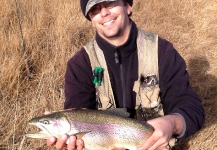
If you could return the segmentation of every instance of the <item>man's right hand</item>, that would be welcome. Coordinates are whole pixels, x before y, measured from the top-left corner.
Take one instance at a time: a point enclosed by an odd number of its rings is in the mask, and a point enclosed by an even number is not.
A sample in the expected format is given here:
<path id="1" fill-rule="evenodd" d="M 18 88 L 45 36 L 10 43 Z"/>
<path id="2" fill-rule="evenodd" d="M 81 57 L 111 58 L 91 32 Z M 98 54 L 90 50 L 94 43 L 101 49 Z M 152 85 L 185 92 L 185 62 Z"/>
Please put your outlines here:
<path id="1" fill-rule="evenodd" d="M 47 140 L 47 146 L 54 146 L 54 144 L 57 149 L 61 149 L 65 147 L 67 147 L 68 150 L 74 150 L 76 148 L 78 150 L 82 150 L 84 148 L 84 144 L 83 140 L 79 139 L 77 141 L 76 136 L 70 136 L 70 137 L 67 135 L 63 135 L 59 138 L 51 137 L 48 139 Z M 66 142 L 69 138 L 69 142 L 67 145 Z"/>

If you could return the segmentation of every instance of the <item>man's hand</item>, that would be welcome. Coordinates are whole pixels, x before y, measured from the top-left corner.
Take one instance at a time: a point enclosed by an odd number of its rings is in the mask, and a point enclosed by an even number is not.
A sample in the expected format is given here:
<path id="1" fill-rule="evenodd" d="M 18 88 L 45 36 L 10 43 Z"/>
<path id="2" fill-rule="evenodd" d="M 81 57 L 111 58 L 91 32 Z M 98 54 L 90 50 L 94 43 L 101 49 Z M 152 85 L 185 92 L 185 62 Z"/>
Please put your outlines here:
<path id="1" fill-rule="evenodd" d="M 154 133 L 149 137 L 149 139 L 137 150 L 161 150 L 166 149 L 169 143 L 169 141 L 173 134 L 180 135 L 184 129 L 184 124 L 182 119 L 181 116 L 175 114 L 173 115 L 168 115 L 154 119 L 148 121 L 148 123 L 152 125 L 155 129 Z"/>
<path id="2" fill-rule="evenodd" d="M 50 146 L 54 146 L 54 144 L 57 149 L 63 149 L 61 148 L 67 147 L 68 150 L 74 150 L 76 148 L 78 150 L 82 150 L 84 148 L 84 144 L 83 140 L 79 139 L 77 140 L 75 136 L 70 136 L 70 137 L 66 135 L 62 135 L 61 138 L 57 139 L 54 137 L 50 137 L 47 141 L 47 145 Z M 69 141 L 69 142 L 67 145 L 66 142 L 68 139 Z"/>

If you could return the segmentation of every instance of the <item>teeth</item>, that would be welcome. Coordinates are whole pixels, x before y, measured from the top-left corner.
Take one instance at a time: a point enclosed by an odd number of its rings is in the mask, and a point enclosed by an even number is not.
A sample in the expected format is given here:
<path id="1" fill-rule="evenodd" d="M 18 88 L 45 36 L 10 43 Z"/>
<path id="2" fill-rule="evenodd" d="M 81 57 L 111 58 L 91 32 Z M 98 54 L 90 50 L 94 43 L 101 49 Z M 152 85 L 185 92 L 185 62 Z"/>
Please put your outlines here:
<path id="1" fill-rule="evenodd" d="M 112 21 L 105 22 L 103 25 L 107 26 L 114 22 L 114 20 L 110 20 Z"/>

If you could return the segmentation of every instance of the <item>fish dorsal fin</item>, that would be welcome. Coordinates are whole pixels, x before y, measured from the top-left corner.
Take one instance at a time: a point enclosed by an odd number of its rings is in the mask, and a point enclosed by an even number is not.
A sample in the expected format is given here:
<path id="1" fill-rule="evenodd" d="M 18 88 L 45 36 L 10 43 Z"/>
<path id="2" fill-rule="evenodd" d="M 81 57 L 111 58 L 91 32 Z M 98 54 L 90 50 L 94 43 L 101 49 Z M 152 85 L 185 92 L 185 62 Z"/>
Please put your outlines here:
<path id="1" fill-rule="evenodd" d="M 106 109 L 105 111 L 111 114 L 126 118 L 130 117 L 130 113 L 126 111 L 128 110 L 125 108 L 108 108 L 110 109 Z"/>

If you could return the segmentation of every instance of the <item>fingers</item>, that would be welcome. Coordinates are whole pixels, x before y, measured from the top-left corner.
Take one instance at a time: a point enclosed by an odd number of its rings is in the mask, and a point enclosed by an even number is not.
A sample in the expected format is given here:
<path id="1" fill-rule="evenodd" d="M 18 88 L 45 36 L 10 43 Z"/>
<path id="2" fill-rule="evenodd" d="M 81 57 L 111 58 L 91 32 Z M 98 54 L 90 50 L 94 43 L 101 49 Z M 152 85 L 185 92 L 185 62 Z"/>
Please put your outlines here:
<path id="1" fill-rule="evenodd" d="M 68 150 L 74 150 L 76 147 L 76 137 L 74 136 L 70 136 L 68 146 L 67 145 Z"/>
<path id="2" fill-rule="evenodd" d="M 165 135 L 161 133 L 155 133 L 157 132 L 153 133 L 153 135 L 147 139 L 147 141 L 137 150 L 159 150 L 157 149 L 161 150 L 165 149 L 168 144 L 169 138 L 168 140 L 167 136 L 163 136 Z"/>
<path id="3" fill-rule="evenodd" d="M 47 139 L 47 146 L 51 146 L 55 145 L 55 144 L 57 140 L 55 137 L 49 137 L 51 138 Z"/>
<path id="4" fill-rule="evenodd" d="M 62 135 L 61 137 L 57 139 L 58 138 L 52 137 L 47 140 L 47 146 L 54 146 L 54 144 L 57 149 L 61 149 L 65 147 L 67 147 L 68 150 L 75 150 L 73 149 L 82 150 L 84 148 L 84 144 L 83 140 L 79 139 L 77 141 L 76 136 L 72 136 L 68 137 L 68 135 Z M 68 145 L 66 144 L 68 139 L 68 142 L 69 140 Z"/>
<path id="5" fill-rule="evenodd" d="M 75 136 L 71 136 L 69 139 L 69 144 L 67 145 L 67 149 L 70 150 L 75 150 L 73 149 L 79 150 L 83 150 L 84 146 L 84 144 L 83 140 L 79 139 L 77 140 Z"/>
<path id="6" fill-rule="evenodd" d="M 83 140 L 79 139 L 79 141 L 78 139 L 76 143 L 77 147 L 77 150 L 83 150 L 84 146 L 84 144 Z"/>
<path id="7" fill-rule="evenodd" d="M 159 140 L 151 146 L 148 150 L 165 150 L 168 148 L 166 148 L 168 144 L 168 142 L 166 141 Z"/>
<path id="8" fill-rule="evenodd" d="M 67 135 L 63 135 L 57 140 L 56 145 L 57 150 L 58 149 L 62 149 L 60 148 L 66 147 L 66 142 L 68 138 L 68 136 Z"/>
<path id="9" fill-rule="evenodd" d="M 143 146 L 137 149 L 140 150 L 152 150 L 150 148 L 156 143 L 157 139 L 155 139 L 152 137 L 150 137 L 145 143 L 144 145 L 143 143 Z"/>

